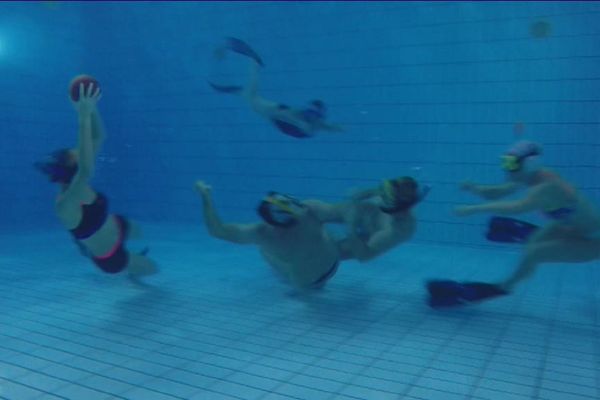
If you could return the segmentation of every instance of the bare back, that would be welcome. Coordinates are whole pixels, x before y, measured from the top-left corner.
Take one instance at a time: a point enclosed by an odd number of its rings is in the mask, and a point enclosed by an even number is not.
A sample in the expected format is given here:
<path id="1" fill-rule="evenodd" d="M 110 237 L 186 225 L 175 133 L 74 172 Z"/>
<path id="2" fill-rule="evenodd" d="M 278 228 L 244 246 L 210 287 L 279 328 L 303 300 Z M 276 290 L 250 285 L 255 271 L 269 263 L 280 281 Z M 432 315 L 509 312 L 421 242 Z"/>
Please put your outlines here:
<path id="1" fill-rule="evenodd" d="M 306 214 L 295 226 L 285 229 L 266 226 L 261 231 L 258 243 L 262 255 L 270 265 L 293 284 L 299 287 L 308 287 L 325 275 L 337 264 L 339 257 L 336 243 L 329 235 L 320 222 L 312 214 Z"/>

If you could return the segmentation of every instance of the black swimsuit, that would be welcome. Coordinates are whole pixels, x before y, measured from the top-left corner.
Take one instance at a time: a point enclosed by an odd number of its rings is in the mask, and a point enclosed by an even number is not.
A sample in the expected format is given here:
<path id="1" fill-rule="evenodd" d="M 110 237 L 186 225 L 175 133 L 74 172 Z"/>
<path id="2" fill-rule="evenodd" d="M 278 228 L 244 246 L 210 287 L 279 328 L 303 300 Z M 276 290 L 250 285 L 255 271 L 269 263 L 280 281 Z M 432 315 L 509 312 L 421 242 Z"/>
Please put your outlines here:
<path id="1" fill-rule="evenodd" d="M 296 125 L 276 118 L 272 118 L 271 120 L 276 127 L 283 133 L 289 136 L 302 139 L 303 138 L 307 138 L 312 137 Z M 281 110 L 287 110 L 291 108 L 284 104 L 279 104 L 278 108 Z"/>
<path id="2" fill-rule="evenodd" d="M 69 230 L 76 240 L 81 240 L 86 239 L 90 237 L 102 227 L 108 218 L 108 202 L 106 197 L 101 193 L 97 193 L 95 200 L 89 204 L 81 204 L 82 212 L 82 216 L 79 224 L 76 228 Z"/>
<path id="3" fill-rule="evenodd" d="M 80 241 L 88 238 L 95 234 L 105 223 L 109 216 L 108 211 L 108 199 L 101 193 L 97 193 L 96 198 L 91 204 L 82 204 L 82 215 L 81 220 L 78 226 L 70 231 L 82 251 L 90 257 L 99 268 L 108 273 L 117 273 L 122 271 L 127 267 L 128 261 L 128 253 L 124 247 L 124 243 L 127 237 L 129 229 L 129 225 L 126 219 L 122 216 L 115 215 L 115 219 L 119 229 L 119 238 L 117 242 L 107 254 L 102 256 L 92 256 Z"/>

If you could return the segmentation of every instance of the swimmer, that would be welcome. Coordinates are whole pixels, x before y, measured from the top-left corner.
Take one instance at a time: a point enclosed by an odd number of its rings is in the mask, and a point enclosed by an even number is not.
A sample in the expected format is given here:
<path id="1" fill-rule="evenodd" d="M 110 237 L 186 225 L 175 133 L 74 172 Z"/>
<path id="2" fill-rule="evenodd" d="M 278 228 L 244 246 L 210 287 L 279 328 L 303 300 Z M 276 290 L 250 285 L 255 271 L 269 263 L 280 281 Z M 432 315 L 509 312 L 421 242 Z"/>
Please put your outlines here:
<path id="1" fill-rule="evenodd" d="M 479 213 L 488 213 L 501 216 L 503 236 L 510 230 L 510 236 L 525 243 L 521 258 L 514 272 L 504 281 L 494 284 L 476 282 L 460 283 L 452 281 L 438 281 L 430 282 L 430 289 L 444 289 L 448 293 L 454 291 L 454 295 L 444 298 L 439 297 L 439 306 L 461 304 L 491 298 L 512 292 L 518 283 L 530 277 L 536 270 L 539 265 L 549 263 L 580 263 L 592 261 L 600 258 L 600 213 L 596 207 L 569 182 L 553 171 L 543 166 L 540 158 L 542 149 L 540 145 L 525 140 L 517 143 L 502 156 L 502 166 L 508 178 L 506 183 L 495 185 L 481 185 L 470 182 L 463 183 L 460 188 L 491 201 L 477 205 L 464 205 L 456 208 L 455 213 L 461 217 Z M 535 227 L 530 224 L 505 217 L 535 211 L 541 212 L 549 222 L 543 227 Z M 498 199 L 514 193 L 523 188 L 527 192 L 519 199 L 502 201 Z M 443 304 L 449 302 L 454 304 Z"/>
<path id="2" fill-rule="evenodd" d="M 94 174 L 95 160 L 105 137 L 102 121 L 97 106 L 100 96 L 99 89 L 90 84 L 86 89 L 82 83 L 79 88 L 79 100 L 73 103 L 79 122 L 78 147 L 61 149 L 52 153 L 43 161 L 35 163 L 36 168 L 46 175 L 52 183 L 57 184 L 60 189 L 55 206 L 56 213 L 63 226 L 68 229 L 84 254 L 90 258 L 102 271 L 111 274 L 127 271 L 131 277 L 139 277 L 154 274 L 157 270 L 155 263 L 143 254 L 129 253 L 125 247 L 125 242 L 128 238 L 139 235 L 139 231 L 129 220 L 120 215 L 111 215 L 108 211 L 108 200 L 103 194 L 95 191 L 90 185 L 90 181 Z"/>
<path id="3" fill-rule="evenodd" d="M 274 124 L 277 129 L 288 136 L 300 139 L 313 137 L 319 131 L 339 132 L 344 130 L 341 126 L 327 122 L 327 108 L 324 102 L 320 100 L 312 100 L 306 107 L 296 108 L 266 99 L 258 95 L 258 68 L 264 65 L 257 53 L 241 40 L 233 38 L 228 38 L 224 49 L 217 50 L 220 55 L 226 49 L 241 54 L 251 59 L 251 69 L 249 82 L 246 87 L 221 85 L 209 82 L 210 86 L 215 90 L 224 93 L 239 94 L 247 101 L 251 109 Z"/>
<path id="4" fill-rule="evenodd" d="M 376 258 L 402 243 L 411 239 L 417 227 L 417 221 L 412 212 L 412 208 L 425 198 L 430 189 L 428 185 L 420 185 L 411 177 L 405 176 L 400 178 L 384 180 L 381 185 L 375 188 L 363 190 L 355 194 L 350 201 L 336 204 L 331 204 L 316 200 L 308 200 L 304 202 L 322 222 L 347 224 L 349 236 L 338 242 L 341 260 L 354 259 L 363 262 Z"/>
<path id="5" fill-rule="evenodd" d="M 212 198 L 211 187 L 202 181 L 197 181 L 194 185 L 202 200 L 205 223 L 210 235 L 219 239 L 238 244 L 251 244 L 257 246 L 265 260 L 279 276 L 294 287 L 301 290 L 319 289 L 336 274 L 339 263 L 339 256 L 335 240 L 328 234 L 323 225 L 303 203 L 293 197 L 272 192 L 267 195 L 260 203 L 257 210 L 262 221 L 248 224 L 223 223 L 215 209 Z"/>

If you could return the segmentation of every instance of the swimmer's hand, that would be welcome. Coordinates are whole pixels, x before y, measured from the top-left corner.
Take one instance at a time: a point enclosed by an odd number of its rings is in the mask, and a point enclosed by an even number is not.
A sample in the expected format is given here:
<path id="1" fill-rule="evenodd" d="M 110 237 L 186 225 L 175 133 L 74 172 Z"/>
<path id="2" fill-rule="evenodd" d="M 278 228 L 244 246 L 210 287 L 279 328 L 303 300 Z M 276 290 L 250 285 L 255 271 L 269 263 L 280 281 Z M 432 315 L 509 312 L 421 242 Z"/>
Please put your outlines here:
<path id="1" fill-rule="evenodd" d="M 71 101 L 75 109 L 80 116 L 89 116 L 96 108 L 96 104 L 101 98 L 100 88 L 98 86 L 94 91 L 94 84 L 90 83 L 86 89 L 84 83 L 79 84 L 79 101 Z"/>
<path id="2" fill-rule="evenodd" d="M 201 180 L 197 180 L 194 186 L 197 192 L 203 196 L 207 196 L 211 194 L 212 187 L 203 181 Z"/>

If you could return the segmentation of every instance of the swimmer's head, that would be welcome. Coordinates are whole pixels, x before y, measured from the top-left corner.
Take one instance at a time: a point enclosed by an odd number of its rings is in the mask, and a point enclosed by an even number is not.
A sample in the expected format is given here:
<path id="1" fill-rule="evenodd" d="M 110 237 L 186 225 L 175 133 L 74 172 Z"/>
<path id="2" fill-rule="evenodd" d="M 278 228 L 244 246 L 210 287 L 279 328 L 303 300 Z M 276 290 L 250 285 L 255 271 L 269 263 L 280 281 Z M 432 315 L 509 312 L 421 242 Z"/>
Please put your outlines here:
<path id="1" fill-rule="evenodd" d="M 48 176 L 49 180 L 54 183 L 69 184 L 77 172 L 77 163 L 76 158 L 72 150 L 64 148 L 66 149 L 60 149 L 53 152 L 48 155 L 41 161 L 34 163 L 35 168 L 36 168 L 43 173 Z"/>
<path id="2" fill-rule="evenodd" d="M 312 100 L 304 112 L 306 118 L 317 120 L 324 120 L 327 116 L 327 108 L 325 104 L 320 100 Z"/>
<path id="3" fill-rule="evenodd" d="M 288 228 L 294 225 L 298 222 L 298 218 L 305 212 L 306 208 L 300 201 L 290 196 L 273 192 L 269 192 L 267 196 L 260 203 L 257 211 L 260 217 L 268 224 L 277 227 Z"/>
<path id="4" fill-rule="evenodd" d="M 520 181 L 525 181 L 530 179 L 533 174 L 539 171 L 542 167 L 540 159 L 540 155 L 542 154 L 542 149 L 539 144 L 529 141 L 520 141 L 513 145 L 505 154 L 501 156 L 502 162 L 502 167 L 506 172 L 511 180 Z"/>
<path id="5" fill-rule="evenodd" d="M 416 180 L 411 177 L 405 176 L 400 178 L 384 180 L 381 186 L 381 196 L 383 203 L 381 209 L 383 212 L 391 214 L 408 210 L 422 200 L 423 200 L 430 190 L 429 185 L 419 185 Z"/>

